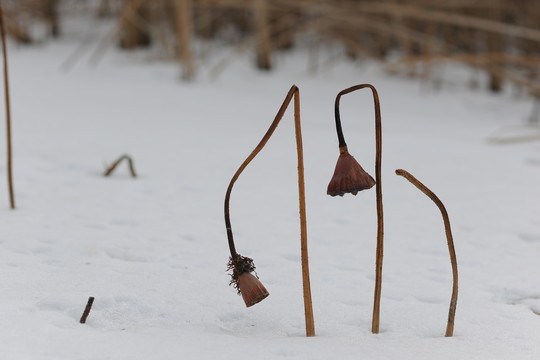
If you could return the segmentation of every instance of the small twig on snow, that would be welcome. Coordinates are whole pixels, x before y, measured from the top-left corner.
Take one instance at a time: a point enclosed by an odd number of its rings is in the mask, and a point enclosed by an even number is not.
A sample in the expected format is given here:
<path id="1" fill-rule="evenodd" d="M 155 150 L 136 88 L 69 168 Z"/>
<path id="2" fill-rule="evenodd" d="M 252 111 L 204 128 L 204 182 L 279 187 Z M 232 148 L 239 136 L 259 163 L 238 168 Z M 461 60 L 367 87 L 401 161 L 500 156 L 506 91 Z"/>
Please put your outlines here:
<path id="1" fill-rule="evenodd" d="M 90 312 L 94 299 L 94 297 L 89 297 L 88 301 L 80 321 L 81 324 L 85 324 L 86 322 L 86 320 Z"/>
<path id="2" fill-rule="evenodd" d="M 135 171 L 132 158 L 128 155 L 122 155 L 119 159 L 114 162 L 106 171 L 103 176 L 109 176 L 123 159 L 126 159 L 128 162 L 130 172 L 132 176 L 132 177 L 136 178 L 138 176 L 137 175 Z"/>

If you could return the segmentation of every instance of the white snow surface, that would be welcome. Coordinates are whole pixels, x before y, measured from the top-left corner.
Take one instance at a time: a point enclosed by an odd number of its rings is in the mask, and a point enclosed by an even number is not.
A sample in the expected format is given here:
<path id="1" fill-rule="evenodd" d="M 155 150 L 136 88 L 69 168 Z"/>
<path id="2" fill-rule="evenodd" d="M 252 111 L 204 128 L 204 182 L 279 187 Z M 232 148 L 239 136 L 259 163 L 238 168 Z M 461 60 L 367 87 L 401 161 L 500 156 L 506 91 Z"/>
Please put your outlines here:
<path id="1" fill-rule="evenodd" d="M 276 58 L 277 70 L 266 73 L 255 70 L 248 54 L 235 58 L 219 77 L 213 79 L 203 65 L 195 82 L 180 82 L 177 64 L 147 60 L 148 52 L 122 53 L 110 49 L 97 67 L 88 66 L 85 54 L 69 72 L 61 71 L 61 63 L 76 49 L 79 33 L 68 33 L 63 39 L 28 48 L 8 43 L 13 117 L 14 174 L 17 210 L 9 210 L 7 191 L 0 191 L 0 351 L 2 359 L 469 359 L 540 359 L 540 141 L 500 145 L 488 142 L 489 137 L 525 123 L 532 106 L 530 99 L 517 97 L 510 90 L 498 96 L 467 88 L 460 69 L 448 68 L 442 91 L 409 79 L 390 77 L 377 64 L 338 62 L 312 73 L 303 48 Z M 345 87 L 368 82 L 377 87 L 381 99 L 383 126 L 383 162 L 382 166 L 385 236 L 380 335 L 371 333 L 376 235 L 375 189 L 334 199 L 325 193 L 338 156 L 333 111 L 335 95 Z M 266 300 L 248 309 L 229 283 L 226 265 L 229 255 L 223 216 L 224 194 L 231 177 L 265 133 L 292 84 L 299 86 L 305 161 L 309 252 L 316 337 L 305 338 L 301 276 L 296 159 L 292 105 L 263 151 L 243 173 L 232 191 L 231 218 L 238 252 L 255 260 L 258 275 L 271 294 Z M 373 177 L 375 152 L 373 102 L 370 91 L 363 90 L 342 97 L 341 116 L 350 152 Z M 399 167 L 408 170 L 437 194 L 449 212 L 459 266 L 459 294 L 453 338 L 444 338 L 452 282 L 451 269 L 441 213 L 427 197 L 393 171 Z M 123 163 L 109 179 L 102 176 L 105 166 L 124 153 L 132 155 L 139 178 L 132 179 Z M 96 298 L 86 324 L 78 323 L 89 295 Z M 5 149 L 0 147 L 0 172 L 5 186 Z"/>

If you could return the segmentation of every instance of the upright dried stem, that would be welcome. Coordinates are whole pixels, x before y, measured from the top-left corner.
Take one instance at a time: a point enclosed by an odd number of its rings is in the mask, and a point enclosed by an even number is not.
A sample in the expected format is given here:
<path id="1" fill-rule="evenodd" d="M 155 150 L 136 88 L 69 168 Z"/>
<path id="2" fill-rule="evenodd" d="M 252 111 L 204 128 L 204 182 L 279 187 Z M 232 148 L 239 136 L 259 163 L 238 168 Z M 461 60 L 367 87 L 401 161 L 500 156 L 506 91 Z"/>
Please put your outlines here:
<path id="1" fill-rule="evenodd" d="M 455 314 L 458 294 L 458 277 L 457 262 L 448 214 L 441 200 L 429 189 L 412 175 L 408 172 L 402 169 L 396 169 L 396 174 L 404 177 L 432 200 L 437 206 L 441 212 L 443 218 L 445 230 L 452 268 L 453 278 L 453 283 L 451 299 L 449 309 L 448 319 L 445 336 L 449 337 L 453 336 Z"/>
<path id="2" fill-rule="evenodd" d="M 267 0 L 254 0 L 255 24 L 256 48 L 257 65 L 259 69 L 267 70 L 271 69 L 270 52 L 271 52 L 270 45 L 270 31 L 268 21 L 269 14 Z"/>
<path id="3" fill-rule="evenodd" d="M 4 69 L 4 82 L 5 92 L 6 114 L 6 126 L 7 148 L 7 168 L 8 186 L 11 209 L 15 209 L 15 203 L 13 185 L 12 162 L 12 153 L 11 130 L 11 119 L 10 104 L 9 87 L 8 74 L 7 51 L 5 36 L 5 23 L 2 6 L 0 3 L 0 28 L 3 51 Z"/>
<path id="4" fill-rule="evenodd" d="M 192 36 L 192 0 L 175 0 L 176 24 L 176 28 L 179 46 L 179 61 L 182 66 L 182 78 L 185 80 L 192 80 L 195 74 L 190 43 Z"/>
<path id="5" fill-rule="evenodd" d="M 301 242 L 301 255 L 303 286 L 304 304 L 306 327 L 306 336 L 314 336 L 315 334 L 311 295 L 309 275 L 307 239 L 307 228 L 305 198 L 305 189 L 304 176 L 303 157 L 300 116 L 299 90 L 294 84 L 289 91 L 283 103 L 269 128 L 259 143 L 238 169 L 231 180 L 227 189 L 224 204 L 224 211 L 228 242 L 231 255 L 231 263 L 234 264 L 234 260 L 243 257 L 236 252 L 230 218 L 229 206 L 232 189 L 236 181 L 247 166 L 264 147 L 276 129 L 294 95 L 294 113 L 296 142 L 297 146 L 298 170 L 299 202 L 300 214 Z"/>
<path id="6" fill-rule="evenodd" d="M 94 301 L 94 297 L 89 297 L 88 301 L 80 321 L 81 324 L 85 324 L 88 316 L 90 312 Z"/>
<path id="7" fill-rule="evenodd" d="M 301 234 L 301 259 L 302 267 L 303 289 L 305 315 L 306 329 L 306 337 L 315 336 L 313 312 L 310 286 L 307 237 L 306 205 L 305 204 L 305 189 L 302 140 L 300 118 L 300 102 L 298 89 L 296 89 L 294 99 L 294 108 L 295 134 L 297 147 L 298 169 L 299 203 Z"/>
<path id="8" fill-rule="evenodd" d="M 376 274 L 374 296 L 374 302 L 372 322 L 372 333 L 378 333 L 380 320 L 380 301 L 382 289 L 383 242 L 384 232 L 382 192 L 381 166 L 382 158 L 382 129 L 379 97 L 375 87 L 369 84 L 362 84 L 345 89 L 338 94 L 335 101 L 335 113 L 336 127 L 339 143 L 339 147 L 343 148 L 347 146 L 343 135 L 341 124 L 339 108 L 340 100 L 341 96 L 364 88 L 371 89 L 374 101 L 375 115 L 376 145 L 375 171 L 377 211 L 377 237 L 376 260 Z"/>
<path id="9" fill-rule="evenodd" d="M 133 178 L 134 178 L 138 177 L 135 171 L 132 158 L 128 155 L 121 155 L 119 159 L 114 162 L 106 171 L 103 176 L 108 176 L 112 174 L 112 173 L 119 164 L 121 161 L 125 159 L 128 163 L 130 172 Z"/>

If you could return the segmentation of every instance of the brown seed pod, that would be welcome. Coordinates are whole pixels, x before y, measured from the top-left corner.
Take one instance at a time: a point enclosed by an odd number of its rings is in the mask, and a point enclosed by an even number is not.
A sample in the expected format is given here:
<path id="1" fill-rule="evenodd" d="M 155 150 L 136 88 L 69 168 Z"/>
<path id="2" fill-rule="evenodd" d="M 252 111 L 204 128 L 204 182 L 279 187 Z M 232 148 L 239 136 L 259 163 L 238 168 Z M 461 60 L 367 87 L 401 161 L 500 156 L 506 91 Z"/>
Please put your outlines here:
<path id="1" fill-rule="evenodd" d="M 369 189 L 375 185 L 375 180 L 366 172 L 363 169 L 353 156 L 349 154 L 346 146 L 340 148 L 340 155 L 337 162 L 333 176 L 327 188 L 327 194 L 331 196 L 342 196 L 346 193 L 351 193 L 355 196 L 360 191 Z"/>
<path id="2" fill-rule="evenodd" d="M 264 299 L 269 296 L 268 292 L 261 282 L 254 276 L 250 273 L 242 273 L 238 278 L 238 286 L 241 293 L 247 308 L 256 304 Z"/>

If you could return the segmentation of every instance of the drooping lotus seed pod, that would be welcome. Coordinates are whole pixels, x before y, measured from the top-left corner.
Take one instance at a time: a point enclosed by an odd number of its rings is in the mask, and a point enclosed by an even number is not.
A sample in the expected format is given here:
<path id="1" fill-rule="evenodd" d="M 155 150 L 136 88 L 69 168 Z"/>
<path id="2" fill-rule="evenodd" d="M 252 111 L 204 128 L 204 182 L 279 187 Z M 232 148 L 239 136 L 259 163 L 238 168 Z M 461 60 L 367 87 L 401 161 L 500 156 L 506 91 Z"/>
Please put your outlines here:
<path id="1" fill-rule="evenodd" d="M 327 194 L 331 196 L 342 196 L 346 193 L 351 193 L 355 196 L 360 191 L 369 189 L 375 185 L 375 180 L 366 172 L 363 169 L 353 156 L 349 154 L 346 146 L 340 148 L 340 155 L 337 162 L 333 176 L 327 188 Z"/>
<path id="2" fill-rule="evenodd" d="M 255 275 L 254 277 L 251 273 L 255 271 L 255 266 L 251 258 L 236 254 L 236 256 L 229 258 L 228 267 L 227 269 L 232 271 L 230 284 L 236 288 L 238 293 L 242 295 L 244 301 L 247 307 L 253 306 L 264 299 L 269 296 L 269 293 Z"/>
<path id="3" fill-rule="evenodd" d="M 261 282 L 254 276 L 250 273 L 242 273 L 238 278 L 238 285 L 239 289 L 247 308 L 258 303 L 270 295 Z"/>

